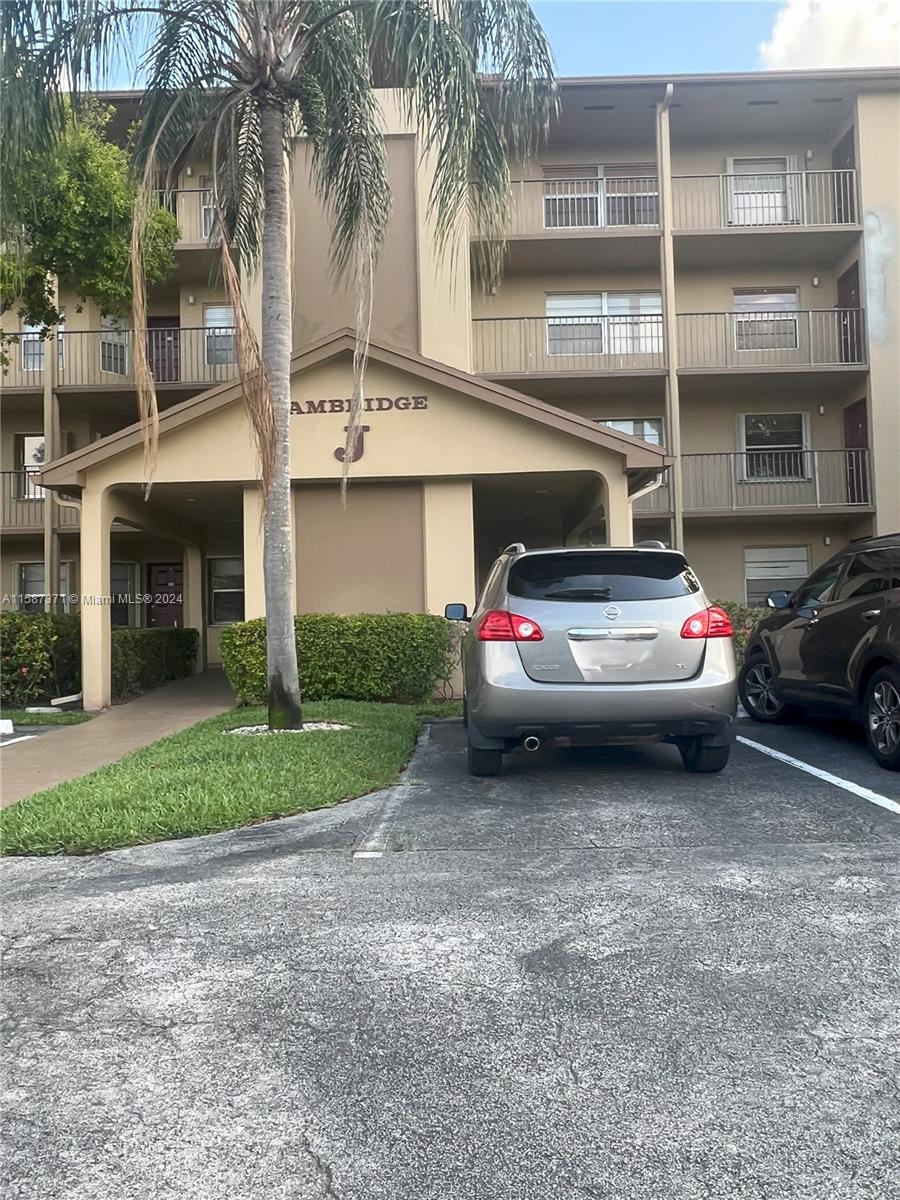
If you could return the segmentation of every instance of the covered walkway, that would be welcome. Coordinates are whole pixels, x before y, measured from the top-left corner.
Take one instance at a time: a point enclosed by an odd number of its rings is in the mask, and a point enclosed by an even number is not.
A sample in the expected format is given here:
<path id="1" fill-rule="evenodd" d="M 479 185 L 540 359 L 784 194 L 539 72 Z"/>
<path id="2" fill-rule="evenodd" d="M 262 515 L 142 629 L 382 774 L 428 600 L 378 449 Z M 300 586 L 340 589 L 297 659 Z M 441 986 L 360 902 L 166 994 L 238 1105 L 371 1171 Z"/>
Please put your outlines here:
<path id="1" fill-rule="evenodd" d="M 234 702 L 231 689 L 222 670 L 209 671 L 169 683 L 129 702 L 105 710 L 85 724 L 61 727 L 42 736 L 6 745 L 0 753 L 0 806 L 5 806 L 39 791 L 80 776 L 120 759 L 135 750 L 230 708 Z"/>

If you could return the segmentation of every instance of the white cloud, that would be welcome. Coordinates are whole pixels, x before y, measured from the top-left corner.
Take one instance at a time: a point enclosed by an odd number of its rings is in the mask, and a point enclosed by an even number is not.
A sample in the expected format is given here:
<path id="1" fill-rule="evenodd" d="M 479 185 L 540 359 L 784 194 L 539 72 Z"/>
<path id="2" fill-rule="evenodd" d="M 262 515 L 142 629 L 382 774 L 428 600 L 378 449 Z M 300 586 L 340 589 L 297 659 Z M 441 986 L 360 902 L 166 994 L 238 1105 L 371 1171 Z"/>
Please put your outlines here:
<path id="1" fill-rule="evenodd" d="M 770 39 L 758 46 L 760 67 L 769 69 L 891 66 L 900 65 L 900 0 L 784 0 L 775 19 Z"/>

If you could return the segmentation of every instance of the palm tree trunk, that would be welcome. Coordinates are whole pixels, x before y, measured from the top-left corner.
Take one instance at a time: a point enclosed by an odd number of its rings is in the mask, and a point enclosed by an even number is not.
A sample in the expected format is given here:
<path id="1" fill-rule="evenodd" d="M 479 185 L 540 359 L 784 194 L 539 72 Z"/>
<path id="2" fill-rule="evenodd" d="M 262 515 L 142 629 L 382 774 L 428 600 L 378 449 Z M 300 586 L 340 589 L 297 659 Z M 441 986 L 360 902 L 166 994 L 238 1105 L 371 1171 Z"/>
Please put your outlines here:
<path id="1" fill-rule="evenodd" d="M 263 558 L 267 643 L 267 698 L 270 729 L 299 728 L 302 724 L 293 610 L 294 548 L 292 542 L 290 440 L 291 286 L 288 247 L 288 200 L 284 145 L 284 118 L 281 109 L 265 104 L 260 113 L 265 205 L 261 234 L 262 304 L 261 352 L 271 391 L 277 439 L 274 475 L 264 525 L 264 549 Z"/>

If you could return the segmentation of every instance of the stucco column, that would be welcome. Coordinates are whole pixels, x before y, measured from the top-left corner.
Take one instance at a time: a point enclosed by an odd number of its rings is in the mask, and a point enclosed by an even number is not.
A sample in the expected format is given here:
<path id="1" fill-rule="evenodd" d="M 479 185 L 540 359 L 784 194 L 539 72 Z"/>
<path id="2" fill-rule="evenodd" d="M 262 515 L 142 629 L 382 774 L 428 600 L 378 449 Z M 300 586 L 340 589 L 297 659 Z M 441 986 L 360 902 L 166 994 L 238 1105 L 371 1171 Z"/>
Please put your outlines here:
<path id="1" fill-rule="evenodd" d="M 184 592 L 183 603 L 183 617 L 185 627 L 197 629 L 199 634 L 198 650 L 194 668 L 196 674 L 204 671 L 206 660 L 205 633 L 205 624 L 203 616 L 203 556 L 199 547 L 192 544 L 184 544 L 182 548 L 183 583 Z"/>
<path id="2" fill-rule="evenodd" d="M 427 480 L 423 482 L 423 521 L 425 609 L 429 612 L 441 615 L 447 602 L 462 602 L 473 608 L 476 596 L 473 497 L 471 479 L 458 480 Z"/>
<path id="3" fill-rule="evenodd" d="M 629 502 L 627 477 L 623 470 L 621 473 L 611 474 L 605 478 L 606 490 L 606 523 L 607 541 L 610 546 L 633 546 L 633 523 L 631 506 Z"/>
<path id="4" fill-rule="evenodd" d="M 109 604 L 102 601 L 110 595 L 110 531 L 113 515 L 111 496 L 108 488 L 92 490 L 89 486 L 83 491 L 81 511 L 80 550 L 82 604 L 81 609 L 81 672 L 84 708 L 90 712 L 111 705 L 111 617 Z"/>
<path id="5" fill-rule="evenodd" d="M 245 619 L 257 618 L 265 616 L 265 603 L 263 573 L 263 534 L 261 520 L 261 494 L 258 486 L 251 484 L 243 487 L 243 546 Z"/>
<path id="6" fill-rule="evenodd" d="M 657 105 L 657 161 L 661 233 L 660 244 L 660 273 L 667 370 L 665 399 L 666 448 L 674 460 L 669 472 L 669 494 L 673 512 L 672 529 L 673 547 L 683 549 L 683 493 L 679 380 L 677 372 L 679 363 L 678 328 L 676 312 L 673 228 L 674 206 L 669 119 L 669 104 L 672 94 L 667 92 L 666 100 Z"/>

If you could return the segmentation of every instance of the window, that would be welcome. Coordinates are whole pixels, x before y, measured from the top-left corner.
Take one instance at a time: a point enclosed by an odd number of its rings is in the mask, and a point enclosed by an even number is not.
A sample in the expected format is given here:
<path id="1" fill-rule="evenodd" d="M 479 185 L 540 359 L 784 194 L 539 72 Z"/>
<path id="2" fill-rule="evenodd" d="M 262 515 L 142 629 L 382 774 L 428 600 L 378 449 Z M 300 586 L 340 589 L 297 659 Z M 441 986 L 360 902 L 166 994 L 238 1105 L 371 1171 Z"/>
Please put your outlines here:
<path id="1" fill-rule="evenodd" d="M 832 598 L 832 592 L 843 567 L 843 560 L 828 564 L 815 571 L 809 578 L 794 594 L 794 604 L 797 609 L 816 605 L 826 602 Z"/>
<path id="2" fill-rule="evenodd" d="M 43 435 L 16 434 L 15 439 L 15 455 L 17 474 L 17 494 L 19 499 L 42 499 L 45 491 L 36 481 L 37 475 L 44 466 L 45 451 Z"/>
<path id="3" fill-rule="evenodd" d="M 741 440 L 740 479 L 749 482 L 787 481 L 794 480 L 800 481 L 810 478 L 806 414 L 800 413 L 779 413 L 775 414 L 744 414 L 741 418 Z"/>
<path id="4" fill-rule="evenodd" d="M 595 355 L 604 353 L 603 295 L 599 293 L 578 295 L 548 295 L 546 300 L 548 355 Z"/>
<path id="5" fill-rule="evenodd" d="M 809 573 L 809 556 L 807 547 L 778 547 L 774 548 L 749 548 L 744 550 L 746 599 L 747 604 L 752 607 L 763 606 L 767 595 L 772 591 L 782 589 L 792 592 L 803 583 Z"/>
<path id="6" fill-rule="evenodd" d="M 21 354 L 21 367 L 23 371 L 42 371 L 44 363 L 44 339 L 43 334 L 44 326 L 40 323 L 35 324 L 22 320 L 19 339 Z"/>
<path id="7" fill-rule="evenodd" d="M 663 418 L 608 419 L 600 417 L 599 422 L 617 431 L 637 437 L 655 446 L 663 446 Z"/>
<path id="8" fill-rule="evenodd" d="M 19 601 L 21 610 L 30 613 L 39 613 L 45 610 L 44 599 L 45 590 L 44 579 L 44 563 L 40 562 L 23 562 L 18 564 L 18 591 L 23 598 Z M 67 597 L 71 590 L 72 562 L 62 561 L 59 570 L 60 575 L 59 590 L 63 597 Z M 65 612 L 69 610 L 68 599 L 63 599 L 62 606 Z"/>
<path id="9" fill-rule="evenodd" d="M 798 309 L 797 289 L 757 288 L 733 289 L 734 317 L 734 349 L 739 352 L 758 351 L 796 350 L 799 346 Z"/>
<path id="10" fill-rule="evenodd" d="M 544 228 L 597 228 L 601 223 L 601 183 L 597 166 L 544 167 Z"/>
<path id="11" fill-rule="evenodd" d="M 204 309 L 204 325 L 206 332 L 206 363 L 210 366 L 235 364 L 234 311 L 232 307 L 227 305 L 206 305 Z"/>
<path id="12" fill-rule="evenodd" d="M 601 552 L 533 554 L 519 559 L 511 567 L 506 588 L 511 595 L 528 599 L 592 602 L 661 599 L 691 595 L 699 590 L 699 584 L 679 553 Z"/>
<path id="13" fill-rule="evenodd" d="M 242 558 L 216 558 L 209 561 L 209 619 L 211 624 L 221 624 L 244 620 L 244 570 Z"/>
<path id="14" fill-rule="evenodd" d="M 107 316 L 101 319 L 100 352 L 100 368 L 102 372 L 124 376 L 128 371 L 128 331 L 122 328 L 120 320 Z"/>
<path id="15" fill-rule="evenodd" d="M 110 591 L 111 595 L 110 614 L 111 626 L 116 627 L 126 627 L 131 624 L 131 610 L 128 598 L 135 594 L 136 564 L 130 562 L 112 561 L 110 571 Z"/>
<path id="16" fill-rule="evenodd" d="M 835 595 L 835 600 L 845 600 L 869 596 L 900 587 L 900 550 L 887 548 L 867 551 L 855 556 L 851 561 Z"/>
<path id="17" fill-rule="evenodd" d="M 596 355 L 608 353 L 622 355 L 650 354 L 662 352 L 661 293 L 603 293 L 547 295 L 546 300 L 548 355 Z"/>
<path id="18" fill-rule="evenodd" d="M 791 180 L 795 177 L 789 173 L 789 160 L 785 157 L 769 158 L 740 158 L 731 160 L 727 178 L 730 189 L 730 202 L 731 222 L 735 225 L 776 225 L 788 223 L 791 216 Z"/>
<path id="19" fill-rule="evenodd" d="M 658 181 L 654 165 L 634 164 L 625 166 L 608 167 L 604 169 L 603 185 L 605 194 L 606 223 L 610 226 L 658 226 L 659 220 Z"/>
<path id="20" fill-rule="evenodd" d="M 204 175 L 199 178 L 200 190 L 199 196 L 201 211 L 201 221 L 202 235 L 204 239 L 209 239 L 214 225 L 214 211 L 212 184 L 212 176 Z"/>

